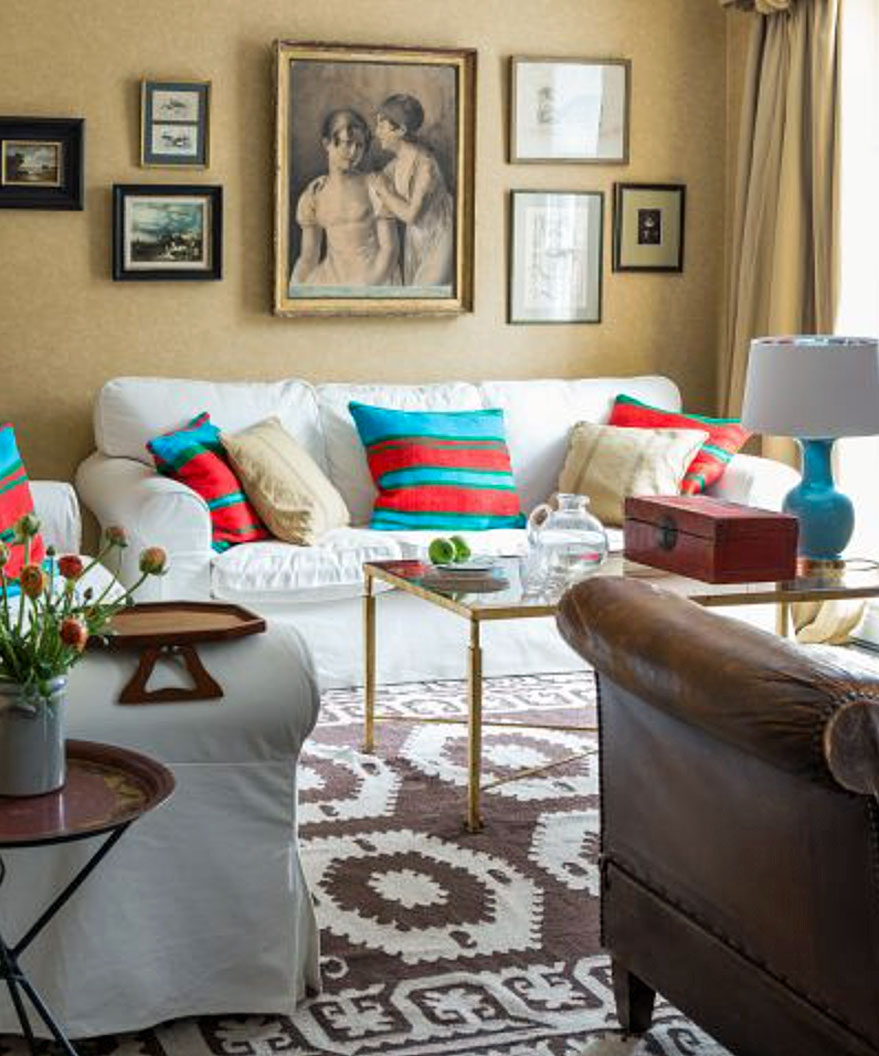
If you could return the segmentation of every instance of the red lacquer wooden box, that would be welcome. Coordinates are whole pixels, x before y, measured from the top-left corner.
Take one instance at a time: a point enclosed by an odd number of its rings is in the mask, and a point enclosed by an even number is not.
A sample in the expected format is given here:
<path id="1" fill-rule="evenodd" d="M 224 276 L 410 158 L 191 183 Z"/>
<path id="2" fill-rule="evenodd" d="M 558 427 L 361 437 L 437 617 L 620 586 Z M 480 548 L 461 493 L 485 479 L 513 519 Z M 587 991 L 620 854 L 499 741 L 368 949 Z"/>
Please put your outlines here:
<path id="1" fill-rule="evenodd" d="M 712 583 L 788 580 L 795 577 L 798 523 L 796 517 L 700 495 L 695 496 L 630 497 L 625 500 L 624 555 L 627 559 Z"/>

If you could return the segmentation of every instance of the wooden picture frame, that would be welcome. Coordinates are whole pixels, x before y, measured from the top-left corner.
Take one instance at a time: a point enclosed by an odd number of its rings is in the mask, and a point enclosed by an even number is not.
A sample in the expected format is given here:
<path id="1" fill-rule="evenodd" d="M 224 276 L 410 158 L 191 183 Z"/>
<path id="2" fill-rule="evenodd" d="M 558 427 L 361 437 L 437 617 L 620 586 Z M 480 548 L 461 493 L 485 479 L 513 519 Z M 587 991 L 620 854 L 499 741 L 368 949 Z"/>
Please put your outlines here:
<path id="1" fill-rule="evenodd" d="M 84 190 L 84 118 L 0 117 L 0 208 L 82 210 Z"/>
<path id="2" fill-rule="evenodd" d="M 180 79 L 144 79 L 141 83 L 141 114 L 140 163 L 142 167 L 208 168 L 210 159 L 210 120 L 211 82 Z"/>
<path id="3" fill-rule="evenodd" d="M 631 61 L 627 59 L 598 59 L 513 56 L 510 63 L 510 104 L 509 159 L 511 163 L 627 164 L 629 159 L 629 120 L 631 89 Z"/>
<path id="4" fill-rule="evenodd" d="M 150 184 L 120 185 L 113 186 L 113 279 L 118 281 L 195 280 L 219 280 L 222 276 L 222 187 L 213 185 L 166 185 Z"/>
<path id="5" fill-rule="evenodd" d="M 277 42 L 276 47 L 276 148 L 273 310 L 278 316 L 451 314 L 472 311 L 473 279 L 476 54 L 475 50 Z"/>
<path id="6" fill-rule="evenodd" d="M 510 245 L 507 319 L 509 323 L 601 323 L 604 193 L 599 191 L 553 191 L 513 190 L 510 196 Z"/>
<path id="7" fill-rule="evenodd" d="M 637 271 L 650 272 L 683 272 L 686 190 L 685 184 L 651 184 L 617 183 L 614 187 L 613 268 L 615 272 Z"/>

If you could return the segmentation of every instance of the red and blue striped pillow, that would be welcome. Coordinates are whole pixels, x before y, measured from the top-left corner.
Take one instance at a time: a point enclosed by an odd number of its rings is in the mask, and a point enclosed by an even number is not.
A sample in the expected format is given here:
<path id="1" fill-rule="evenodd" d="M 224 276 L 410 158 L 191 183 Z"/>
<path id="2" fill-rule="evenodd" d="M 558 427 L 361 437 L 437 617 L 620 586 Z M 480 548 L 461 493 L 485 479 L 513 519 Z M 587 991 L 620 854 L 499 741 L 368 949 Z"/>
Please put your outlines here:
<path id="1" fill-rule="evenodd" d="M 220 439 L 220 430 L 212 423 L 208 412 L 202 412 L 185 426 L 153 438 L 146 445 L 154 460 L 158 471 L 187 485 L 204 498 L 209 508 L 212 527 L 212 545 L 214 550 L 223 551 L 236 544 L 270 538 L 270 534 L 247 499 L 236 476 L 228 464 Z"/>
<path id="2" fill-rule="evenodd" d="M 10 548 L 10 557 L 4 571 L 8 579 L 17 579 L 24 561 L 24 545 L 16 542 L 13 529 L 16 521 L 26 514 L 35 512 L 26 471 L 18 450 L 13 426 L 7 422 L 0 426 L 0 540 Z M 46 554 L 42 537 L 38 535 L 31 540 L 30 563 L 40 563 Z"/>
<path id="3" fill-rule="evenodd" d="M 352 402 L 348 405 L 366 452 L 369 468 L 378 490 L 370 527 L 382 529 L 478 530 L 524 526 L 524 519 L 516 492 L 505 434 L 502 409 L 442 412 L 416 412 L 388 409 Z"/>
<path id="4" fill-rule="evenodd" d="M 695 414 L 672 412 L 653 407 L 629 396 L 621 394 L 617 396 L 608 423 L 613 426 L 628 427 L 691 429 L 707 431 L 709 435 L 687 469 L 680 487 L 681 494 L 699 494 L 720 478 L 732 458 L 748 440 L 750 433 L 735 419 L 719 419 Z"/>

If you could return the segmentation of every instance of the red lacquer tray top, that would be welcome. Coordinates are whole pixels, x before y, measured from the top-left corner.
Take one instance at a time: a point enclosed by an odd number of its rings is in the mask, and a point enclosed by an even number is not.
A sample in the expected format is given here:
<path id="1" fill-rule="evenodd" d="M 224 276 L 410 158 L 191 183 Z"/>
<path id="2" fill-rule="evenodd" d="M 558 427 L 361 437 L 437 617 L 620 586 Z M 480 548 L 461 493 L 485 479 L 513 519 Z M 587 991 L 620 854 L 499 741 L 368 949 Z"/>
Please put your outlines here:
<path id="1" fill-rule="evenodd" d="M 0 848 L 62 842 L 107 832 L 135 819 L 159 805 L 171 795 L 175 784 L 174 777 L 168 768 L 144 755 L 124 748 L 92 742 L 69 740 L 66 745 L 67 757 L 67 777 L 65 785 L 56 792 L 38 796 L 16 797 L 0 797 Z"/>

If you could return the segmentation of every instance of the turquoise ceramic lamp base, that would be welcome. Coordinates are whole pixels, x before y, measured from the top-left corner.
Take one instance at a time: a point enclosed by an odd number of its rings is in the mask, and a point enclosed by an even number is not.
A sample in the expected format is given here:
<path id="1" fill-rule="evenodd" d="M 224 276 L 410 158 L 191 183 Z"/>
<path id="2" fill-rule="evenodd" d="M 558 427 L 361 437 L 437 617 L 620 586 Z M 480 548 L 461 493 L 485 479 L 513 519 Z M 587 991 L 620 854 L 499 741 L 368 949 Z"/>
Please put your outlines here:
<path id="1" fill-rule="evenodd" d="M 795 515 L 799 521 L 798 553 L 802 557 L 814 562 L 839 562 L 843 551 L 851 538 L 854 526 L 854 509 L 851 500 L 834 488 L 831 465 L 833 439 L 800 439 L 799 443 L 802 451 L 803 469 L 802 480 L 784 499 L 783 512 Z"/>

